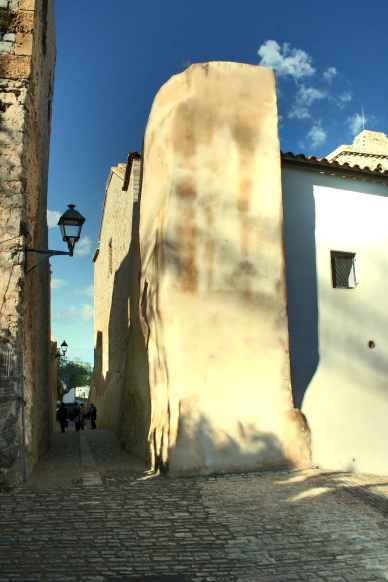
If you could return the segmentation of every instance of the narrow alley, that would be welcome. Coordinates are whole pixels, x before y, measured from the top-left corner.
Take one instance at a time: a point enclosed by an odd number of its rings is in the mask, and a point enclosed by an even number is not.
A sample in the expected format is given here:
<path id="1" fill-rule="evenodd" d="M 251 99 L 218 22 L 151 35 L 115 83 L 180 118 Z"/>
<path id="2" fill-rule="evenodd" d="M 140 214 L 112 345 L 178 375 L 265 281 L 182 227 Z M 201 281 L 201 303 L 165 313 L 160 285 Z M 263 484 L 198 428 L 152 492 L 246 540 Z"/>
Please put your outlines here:
<path id="1" fill-rule="evenodd" d="M 52 448 L 45 456 L 28 483 L 9 489 L 0 490 L 0 582 L 102 582 L 147 580 L 151 582 L 206 582 L 367 581 L 388 580 L 388 478 L 295 469 L 174 479 L 153 474 L 138 460 L 121 449 L 113 434 L 103 430 L 76 432 L 70 427 L 65 434 L 55 433 Z"/>

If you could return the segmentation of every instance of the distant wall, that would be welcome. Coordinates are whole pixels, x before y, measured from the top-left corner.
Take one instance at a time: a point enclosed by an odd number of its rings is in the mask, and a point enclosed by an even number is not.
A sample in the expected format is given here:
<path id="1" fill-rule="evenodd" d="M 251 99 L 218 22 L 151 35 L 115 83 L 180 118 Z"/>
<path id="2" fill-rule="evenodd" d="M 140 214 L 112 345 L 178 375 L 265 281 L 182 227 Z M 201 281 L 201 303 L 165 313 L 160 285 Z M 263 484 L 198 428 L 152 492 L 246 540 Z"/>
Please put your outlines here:
<path id="1" fill-rule="evenodd" d="M 381 132 L 377 132 L 368 130 L 364 130 L 356 136 L 352 145 L 342 145 L 330 154 L 325 157 L 329 160 L 333 160 L 341 164 L 348 164 L 351 166 L 357 165 L 363 168 L 366 166 L 373 170 L 388 170 L 388 139 L 387 135 Z"/>
<path id="2" fill-rule="evenodd" d="M 152 466 L 178 474 L 195 474 L 226 470 L 245 470 L 294 464 L 309 464 L 309 437 L 301 414 L 293 408 L 289 371 L 282 205 L 275 83 L 272 71 L 261 67 L 234 63 L 207 63 L 192 66 L 166 83 L 155 98 L 146 131 L 144 149 L 144 171 L 140 212 L 140 244 L 141 270 L 139 312 L 143 335 L 134 344 L 146 347 L 151 409 L 148 437 Z"/>
<path id="3" fill-rule="evenodd" d="M 98 366 L 102 373 L 117 372 L 120 367 L 123 353 L 126 347 L 128 324 L 128 300 L 129 272 L 125 273 L 122 281 L 117 285 L 116 275 L 124 258 L 126 257 L 131 237 L 132 211 L 132 197 L 131 192 L 122 191 L 125 174 L 125 163 L 111 170 L 108 182 L 99 242 L 99 253 L 95 265 L 95 284 L 96 288 L 95 327 L 103 338 L 99 343 L 99 352 L 98 357 L 102 359 Z M 113 293 L 121 293 L 121 298 L 116 307 L 115 314 L 111 315 Z M 116 317 L 114 332 L 109 332 L 111 317 Z"/>
<path id="4" fill-rule="evenodd" d="M 58 359 L 54 356 L 57 354 L 58 348 L 57 342 L 53 334 L 51 334 L 50 345 L 50 387 L 51 395 L 50 393 L 51 409 L 50 413 L 52 429 L 55 430 L 57 426 L 56 414 L 57 402 L 57 371 Z"/>
<path id="5" fill-rule="evenodd" d="M 135 157 L 130 156 L 129 162 L 112 169 L 107 186 L 98 251 L 95 256 L 95 360 L 92 386 L 88 402 L 94 402 L 98 409 L 98 426 L 115 432 L 122 445 L 135 452 L 147 460 L 148 455 L 145 449 L 136 450 L 139 433 L 136 418 L 136 406 L 141 400 L 136 395 L 133 368 L 139 373 L 140 361 L 134 354 L 136 350 L 132 337 L 139 325 L 133 322 L 133 311 L 138 303 L 139 268 L 139 255 L 137 235 L 133 239 L 133 231 L 137 232 L 138 218 L 138 199 L 140 176 L 140 155 L 135 152 Z M 145 409 L 149 411 L 149 406 L 146 402 Z M 141 425 L 145 422 L 142 415 Z"/>
<path id="6" fill-rule="evenodd" d="M 47 184 L 52 101 L 55 58 L 55 40 L 53 0 L 21 0 L 9 2 L 7 6 L 0 8 L 0 99 L 2 150 L 0 158 L 0 191 L 1 197 L 0 240 L 13 239 L 1 246 L 0 271 L 0 291 L 2 299 L 0 322 L 0 333 L 8 342 L 25 348 L 25 365 L 29 464 L 32 471 L 40 455 L 49 447 L 52 424 L 50 373 L 50 310 L 49 263 L 44 264 L 25 277 L 22 263 L 22 251 L 25 245 L 37 248 L 47 248 L 48 241 L 47 226 Z M 19 236 L 21 222 L 32 225 L 28 237 Z M 28 267 L 32 264 L 34 258 L 28 257 Z"/>

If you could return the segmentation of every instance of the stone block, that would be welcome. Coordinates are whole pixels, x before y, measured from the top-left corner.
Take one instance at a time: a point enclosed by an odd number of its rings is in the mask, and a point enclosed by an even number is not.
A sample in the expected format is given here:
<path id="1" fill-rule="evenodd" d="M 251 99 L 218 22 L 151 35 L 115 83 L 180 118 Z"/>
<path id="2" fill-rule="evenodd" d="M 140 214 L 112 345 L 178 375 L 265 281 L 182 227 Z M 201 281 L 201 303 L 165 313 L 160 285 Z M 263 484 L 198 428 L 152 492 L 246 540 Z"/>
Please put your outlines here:
<path id="1" fill-rule="evenodd" d="M 0 77 L 8 79 L 20 80 L 29 78 L 31 70 L 31 58 L 27 56 L 5 55 L 0 55 Z"/>
<path id="2" fill-rule="evenodd" d="M 16 40 L 16 34 L 12 33 L 8 33 L 3 36 L 3 41 L 8 42 L 15 42 Z"/>
<path id="3" fill-rule="evenodd" d="M 10 0 L 0 0 L 0 8 L 7 9 L 8 9 L 9 1 Z"/>
<path id="4" fill-rule="evenodd" d="M 17 40 L 15 50 L 15 55 L 32 55 L 33 41 L 33 36 L 31 33 L 23 34 L 19 33 L 17 36 Z"/>
<path id="5" fill-rule="evenodd" d="M 13 46 L 13 43 L 9 42 L 0 42 L 0 54 L 10 54 L 12 50 Z"/>
<path id="6" fill-rule="evenodd" d="M 33 11 L 35 8 L 36 0 L 19 0 L 19 10 L 26 10 Z"/>

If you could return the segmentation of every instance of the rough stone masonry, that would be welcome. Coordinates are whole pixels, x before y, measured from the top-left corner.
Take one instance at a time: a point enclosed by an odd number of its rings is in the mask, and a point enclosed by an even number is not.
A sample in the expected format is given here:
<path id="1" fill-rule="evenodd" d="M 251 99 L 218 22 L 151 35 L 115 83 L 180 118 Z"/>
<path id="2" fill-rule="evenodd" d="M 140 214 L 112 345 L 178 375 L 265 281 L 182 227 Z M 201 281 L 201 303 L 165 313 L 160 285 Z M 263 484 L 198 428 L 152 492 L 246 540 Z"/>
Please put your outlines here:
<path id="1" fill-rule="evenodd" d="M 0 340 L 3 344 L 24 348 L 27 410 L 29 467 L 34 467 L 39 456 L 49 445 L 51 421 L 50 416 L 49 388 L 50 310 L 49 264 L 45 264 L 25 276 L 23 247 L 48 248 L 47 219 L 47 184 L 55 55 L 55 42 L 53 0 L 0 0 L 0 137 L 1 141 L 0 168 Z"/>

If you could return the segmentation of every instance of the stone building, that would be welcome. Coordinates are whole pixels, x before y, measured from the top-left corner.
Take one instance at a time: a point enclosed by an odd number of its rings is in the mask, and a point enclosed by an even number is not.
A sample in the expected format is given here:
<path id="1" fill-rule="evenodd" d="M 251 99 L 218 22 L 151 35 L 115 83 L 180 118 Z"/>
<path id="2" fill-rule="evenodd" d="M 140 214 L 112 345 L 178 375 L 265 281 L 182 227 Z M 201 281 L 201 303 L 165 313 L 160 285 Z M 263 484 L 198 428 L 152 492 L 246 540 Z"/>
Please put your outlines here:
<path id="1" fill-rule="evenodd" d="M 262 67 L 231 63 L 196 65 L 169 80 L 156 96 L 145 135 L 139 231 L 136 221 L 132 222 L 132 239 L 127 239 L 122 231 L 129 228 L 131 197 L 127 196 L 128 211 L 124 212 L 123 194 L 108 186 L 99 252 L 96 262 L 96 370 L 107 368 L 97 362 L 107 354 L 115 361 L 103 341 L 121 341 L 120 326 L 127 322 L 127 301 L 120 295 L 119 276 L 132 277 L 122 288 L 131 291 L 126 361 L 115 371 L 121 390 L 95 380 L 91 398 L 98 402 L 100 427 L 112 427 L 111 418 L 126 410 L 126 420 L 118 424 L 124 446 L 150 462 L 152 467 L 184 475 L 227 470 L 242 470 L 310 463 L 309 436 L 302 414 L 293 407 L 290 384 L 282 222 L 281 182 L 274 73 Z M 115 254 L 114 232 L 118 229 L 130 252 L 124 257 L 121 251 L 110 274 L 111 246 Z M 108 309 L 110 328 L 104 332 L 99 313 Z M 106 222 L 108 205 L 116 215 Z"/>
<path id="2" fill-rule="evenodd" d="M 98 404 L 100 427 L 115 430 L 123 445 L 158 469 L 177 475 L 246 470 L 293 465 L 387 474 L 386 454 L 388 403 L 388 345 L 385 339 L 388 315 L 384 300 L 386 251 L 388 240 L 388 173 L 383 164 L 387 154 L 385 134 L 363 131 L 352 146 L 343 146 L 324 160 L 279 152 L 274 76 L 269 69 L 233 63 L 196 64 L 164 84 L 154 100 L 145 135 L 140 178 L 130 177 L 133 161 L 112 170 L 107 186 L 99 247 L 95 255 L 95 332 L 96 366 L 91 398 Z"/>
<path id="3" fill-rule="evenodd" d="M 131 426 L 128 417 L 131 395 L 130 389 L 133 359 L 130 353 L 130 348 L 133 344 L 133 336 L 136 326 L 131 318 L 131 308 L 135 305 L 137 273 L 139 269 L 139 259 L 138 246 L 133 232 L 138 223 L 138 201 L 140 181 L 140 153 L 130 151 L 127 164 L 121 164 L 112 168 L 107 182 L 104 206 L 99 238 L 99 246 L 93 258 L 95 265 L 95 358 L 93 376 L 93 386 L 89 399 L 97 403 L 99 424 L 114 431 L 122 443 L 128 441 L 130 436 L 125 434 Z"/>
<path id="4" fill-rule="evenodd" d="M 327 160 L 337 162 L 343 164 L 347 163 L 352 166 L 357 165 L 362 168 L 367 166 L 372 170 L 388 170 L 388 138 L 386 134 L 380 132 L 376 132 L 368 130 L 364 130 L 354 138 L 353 145 L 342 145 L 326 157 Z"/>
<path id="5" fill-rule="evenodd" d="M 55 38 L 53 0 L 0 0 L 0 114 L 1 118 L 0 195 L 0 276 L 1 298 L 0 330 L 2 344 L 24 349 L 25 379 L 27 410 L 27 445 L 30 470 L 34 467 L 39 457 L 49 447 L 52 423 L 50 391 L 50 268 L 47 262 L 25 275 L 25 266 L 30 267 L 36 260 L 32 253 L 23 254 L 26 246 L 43 249 L 48 248 L 47 209 L 47 187 L 51 117 L 55 60 Z"/>

